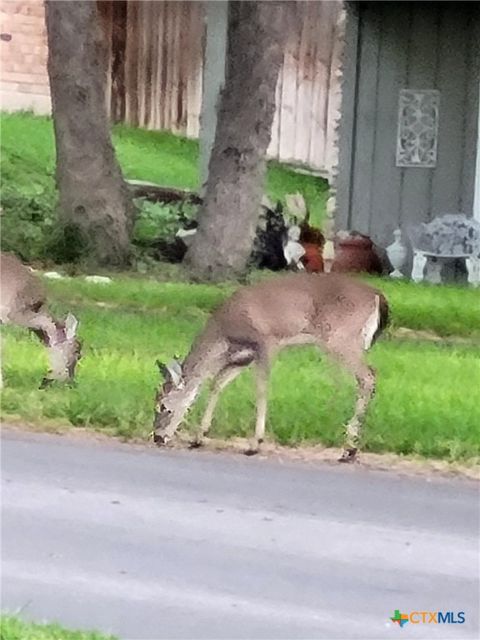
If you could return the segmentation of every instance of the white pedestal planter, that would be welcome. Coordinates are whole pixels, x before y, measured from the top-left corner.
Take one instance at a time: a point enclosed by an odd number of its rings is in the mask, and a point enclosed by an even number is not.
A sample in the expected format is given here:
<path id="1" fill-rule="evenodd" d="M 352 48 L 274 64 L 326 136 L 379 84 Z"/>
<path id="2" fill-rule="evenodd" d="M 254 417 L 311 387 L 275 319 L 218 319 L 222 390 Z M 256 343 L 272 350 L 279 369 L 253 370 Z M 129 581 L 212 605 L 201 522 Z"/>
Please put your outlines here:
<path id="1" fill-rule="evenodd" d="M 407 255 L 407 249 L 402 240 L 402 233 L 400 229 L 398 229 L 393 232 L 394 238 L 394 242 L 385 249 L 390 262 L 394 268 L 394 272 L 390 273 L 390 277 L 395 278 L 403 278 L 404 276 L 401 270 L 405 263 Z"/>
<path id="2" fill-rule="evenodd" d="M 293 225 L 288 229 L 287 236 L 287 241 L 283 249 L 285 258 L 288 266 L 293 265 L 300 270 L 304 270 L 304 266 L 301 262 L 301 258 L 305 255 L 305 249 L 299 242 L 301 231 L 297 225 Z"/>

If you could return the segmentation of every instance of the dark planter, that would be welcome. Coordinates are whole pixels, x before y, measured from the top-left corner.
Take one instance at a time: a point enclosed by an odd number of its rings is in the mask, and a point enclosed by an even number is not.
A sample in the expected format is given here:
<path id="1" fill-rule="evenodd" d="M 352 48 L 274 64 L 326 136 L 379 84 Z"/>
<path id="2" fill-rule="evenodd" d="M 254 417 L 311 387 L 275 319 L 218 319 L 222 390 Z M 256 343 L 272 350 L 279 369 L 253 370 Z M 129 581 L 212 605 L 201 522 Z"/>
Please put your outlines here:
<path id="1" fill-rule="evenodd" d="M 305 254 L 302 258 L 302 263 L 304 264 L 306 271 L 314 273 L 323 272 L 322 247 L 315 243 L 301 242 L 302 245 L 305 250 Z"/>
<path id="2" fill-rule="evenodd" d="M 374 250 L 372 241 L 367 236 L 357 235 L 337 241 L 335 252 L 335 258 L 332 267 L 332 272 L 357 272 L 382 273 L 382 268 L 378 256 Z"/>

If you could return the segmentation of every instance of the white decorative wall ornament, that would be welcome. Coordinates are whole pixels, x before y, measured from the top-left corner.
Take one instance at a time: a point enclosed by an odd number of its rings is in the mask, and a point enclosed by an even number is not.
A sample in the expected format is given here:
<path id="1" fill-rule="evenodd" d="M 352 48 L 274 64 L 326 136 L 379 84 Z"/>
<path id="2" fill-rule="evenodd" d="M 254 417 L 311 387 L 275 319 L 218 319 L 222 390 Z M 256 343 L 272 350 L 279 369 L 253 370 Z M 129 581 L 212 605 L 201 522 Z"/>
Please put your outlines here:
<path id="1" fill-rule="evenodd" d="M 401 89 L 399 96 L 398 126 L 397 137 L 396 162 L 397 167 L 418 167 L 431 168 L 436 167 L 440 93 L 436 90 L 419 90 Z"/>

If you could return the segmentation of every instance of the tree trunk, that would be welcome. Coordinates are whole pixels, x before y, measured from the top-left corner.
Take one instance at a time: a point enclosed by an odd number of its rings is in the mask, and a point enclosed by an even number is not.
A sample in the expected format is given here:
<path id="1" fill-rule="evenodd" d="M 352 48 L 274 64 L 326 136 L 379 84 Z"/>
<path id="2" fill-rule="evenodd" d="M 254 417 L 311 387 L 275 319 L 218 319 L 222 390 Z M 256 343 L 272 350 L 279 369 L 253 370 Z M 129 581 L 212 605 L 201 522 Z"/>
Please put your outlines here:
<path id="1" fill-rule="evenodd" d="M 107 66 L 105 38 L 102 32 L 96 2 L 87 0 L 47 0 L 45 4 L 49 52 L 48 63 L 57 158 L 56 176 L 59 193 L 59 218 L 64 250 L 64 258 L 73 260 L 81 258 L 98 265 L 122 266 L 127 262 L 130 249 L 130 240 L 134 219 L 134 206 L 112 146 L 106 100 Z"/>
<path id="2" fill-rule="evenodd" d="M 275 94 L 277 79 L 283 56 L 288 14 L 292 13 L 292 2 L 264 1 L 242 1 L 229 2 L 227 60 L 224 89 L 221 93 L 215 138 L 209 164 L 209 172 L 204 201 L 199 213 L 199 226 L 184 261 L 200 279 L 216 279 L 241 275 L 245 270 L 251 251 L 259 215 L 266 168 L 265 156 L 270 141 L 275 105 Z"/>

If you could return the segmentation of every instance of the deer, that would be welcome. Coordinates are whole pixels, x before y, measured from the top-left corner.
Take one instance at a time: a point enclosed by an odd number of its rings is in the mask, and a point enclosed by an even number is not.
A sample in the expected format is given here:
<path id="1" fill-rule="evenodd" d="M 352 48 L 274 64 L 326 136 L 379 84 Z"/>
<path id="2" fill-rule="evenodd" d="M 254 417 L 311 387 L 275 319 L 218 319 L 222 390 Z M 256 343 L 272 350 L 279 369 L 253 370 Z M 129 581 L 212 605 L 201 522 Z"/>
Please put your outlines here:
<path id="1" fill-rule="evenodd" d="M 240 288 L 211 315 L 203 330 L 197 337 L 183 363 L 175 358 L 168 364 L 157 362 L 164 380 L 156 393 L 153 429 L 153 441 L 160 446 L 169 442 L 194 402 L 206 380 L 213 379 L 211 393 L 199 428 L 191 445 L 200 447 L 210 428 L 218 399 L 223 389 L 252 363 L 256 369 L 256 424 L 254 437 L 245 453 L 251 455 L 258 452 L 264 439 L 267 413 L 267 391 L 270 366 L 273 358 L 279 350 L 292 345 L 316 345 L 326 356 L 334 359 L 354 377 L 356 382 L 356 401 L 354 413 L 345 428 L 345 441 L 339 462 L 350 462 L 356 460 L 359 444 L 361 425 L 375 390 L 376 372 L 365 361 L 364 355 L 376 341 L 387 325 L 389 316 L 388 302 L 380 291 L 356 279 L 342 274 L 298 272 L 273 278 Z"/>
<path id="2" fill-rule="evenodd" d="M 16 325 L 28 329 L 38 337 L 47 350 L 50 363 L 50 370 L 41 382 L 40 388 L 44 388 L 54 381 L 66 382 L 74 380 L 76 366 L 81 357 L 81 344 L 77 337 L 78 321 L 72 313 L 68 313 L 64 321 L 54 318 L 49 312 L 46 305 L 46 292 L 40 278 L 16 256 L 10 253 L 0 252 L 0 325 Z M 0 364 L 0 387 L 4 386 Z"/>

